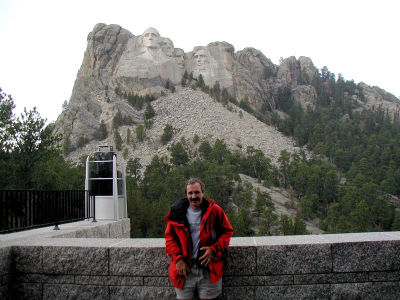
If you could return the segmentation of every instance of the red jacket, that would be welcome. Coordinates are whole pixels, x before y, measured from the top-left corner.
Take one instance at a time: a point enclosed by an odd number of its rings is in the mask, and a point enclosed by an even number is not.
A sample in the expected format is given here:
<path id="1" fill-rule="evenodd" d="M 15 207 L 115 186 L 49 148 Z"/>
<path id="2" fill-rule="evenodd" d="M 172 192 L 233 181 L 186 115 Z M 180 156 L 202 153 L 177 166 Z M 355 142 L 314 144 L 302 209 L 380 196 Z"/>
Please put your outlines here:
<path id="1" fill-rule="evenodd" d="M 202 201 L 202 217 L 200 225 L 200 248 L 204 246 L 210 246 L 213 252 L 214 256 L 209 265 L 211 282 L 215 283 L 222 277 L 223 273 L 222 253 L 229 245 L 230 239 L 233 234 L 233 229 L 223 209 L 212 200 L 203 198 Z M 189 205 L 187 197 L 177 201 L 172 205 L 170 210 L 165 218 L 167 225 L 165 233 L 166 245 L 166 253 L 171 257 L 172 261 L 169 268 L 169 276 L 172 283 L 177 288 L 182 289 L 186 277 L 177 275 L 176 263 L 179 259 L 183 258 L 190 269 L 192 262 L 192 246 L 189 227 L 186 215 L 186 211 Z"/>

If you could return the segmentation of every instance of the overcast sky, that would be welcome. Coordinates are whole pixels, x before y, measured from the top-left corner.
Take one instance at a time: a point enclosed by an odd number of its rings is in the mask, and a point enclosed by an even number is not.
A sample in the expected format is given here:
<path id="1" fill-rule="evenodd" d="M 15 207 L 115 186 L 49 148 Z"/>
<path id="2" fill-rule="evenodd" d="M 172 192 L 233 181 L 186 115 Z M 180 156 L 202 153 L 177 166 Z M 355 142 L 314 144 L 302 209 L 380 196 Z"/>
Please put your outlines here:
<path id="1" fill-rule="evenodd" d="M 398 0 L 363 1 L 351 0 L 339 0 L 331 1 L 315 0 L 240 1 L 210 0 L 195 1 L 185 0 L 136 1 L 70 0 L 66 1 L 46 0 L 0 0 L 0 87 L 13 97 L 19 113 L 25 107 L 30 109 L 36 106 L 42 116 L 50 122 L 55 120 L 61 112 L 62 103 L 70 98 L 76 76 L 82 62 L 87 43 L 87 36 L 97 23 L 118 24 L 135 35 L 140 35 L 148 27 L 155 27 L 163 37 L 169 37 L 177 47 L 189 52 L 196 46 L 201 46 L 216 41 L 225 41 L 233 45 L 237 51 L 249 46 L 261 50 L 274 64 L 279 64 L 279 58 L 306 56 L 311 58 L 317 68 L 325 66 L 336 75 L 340 73 L 348 80 L 354 79 L 356 83 L 362 81 L 372 86 L 378 86 L 399 97 L 400 93 L 400 27 L 399 23 L 400 5 Z"/>

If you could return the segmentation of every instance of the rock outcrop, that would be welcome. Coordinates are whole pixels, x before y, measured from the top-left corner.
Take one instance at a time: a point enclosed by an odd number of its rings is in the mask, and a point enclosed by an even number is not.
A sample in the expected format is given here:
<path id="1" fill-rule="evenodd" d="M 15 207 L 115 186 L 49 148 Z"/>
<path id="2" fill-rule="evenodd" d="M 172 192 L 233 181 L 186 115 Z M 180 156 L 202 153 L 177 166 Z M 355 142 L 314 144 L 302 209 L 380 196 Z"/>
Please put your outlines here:
<path id="1" fill-rule="evenodd" d="M 194 78 L 203 77 L 205 84 L 211 87 L 217 82 L 239 101 L 246 99 L 254 110 L 266 114 L 279 108 L 277 95 L 282 88 L 289 89 L 294 100 L 305 108 L 316 106 L 317 92 L 312 83 L 320 75 L 309 57 L 290 57 L 282 60 L 280 65 L 276 65 L 258 50 L 249 47 L 236 52 L 233 46 L 225 42 L 215 42 L 199 47 L 194 47 L 193 51 L 186 53 L 181 49 L 175 48 L 173 42 L 168 37 L 162 37 L 156 29 L 148 28 L 142 35 L 136 36 L 117 25 L 97 24 L 88 36 L 88 43 L 83 62 L 78 74 L 67 109 L 59 117 L 55 124 L 56 132 L 68 137 L 72 145 L 76 145 L 80 139 L 92 141 L 102 121 L 110 134 L 112 130 L 112 120 L 117 112 L 130 119 L 133 125 L 143 123 L 143 112 L 128 104 L 129 95 L 153 95 L 157 98 L 166 93 L 166 84 L 179 85 L 185 72 L 192 73 Z M 381 89 L 361 83 L 358 87 L 363 92 L 365 97 L 355 97 L 362 107 L 386 110 L 395 120 L 399 116 L 400 106 L 399 99 Z M 198 97 L 195 91 L 185 90 L 185 97 L 189 99 Z M 177 94 L 163 100 L 171 103 Z M 191 116 L 180 116 L 184 118 Z"/>
<path id="2" fill-rule="evenodd" d="M 362 88 L 365 100 L 361 100 L 357 99 L 361 107 L 365 107 L 374 110 L 378 109 L 383 111 L 388 114 L 389 117 L 393 120 L 400 121 L 400 102 L 398 98 L 391 94 L 376 86 L 372 87 L 362 82 L 358 85 Z"/>

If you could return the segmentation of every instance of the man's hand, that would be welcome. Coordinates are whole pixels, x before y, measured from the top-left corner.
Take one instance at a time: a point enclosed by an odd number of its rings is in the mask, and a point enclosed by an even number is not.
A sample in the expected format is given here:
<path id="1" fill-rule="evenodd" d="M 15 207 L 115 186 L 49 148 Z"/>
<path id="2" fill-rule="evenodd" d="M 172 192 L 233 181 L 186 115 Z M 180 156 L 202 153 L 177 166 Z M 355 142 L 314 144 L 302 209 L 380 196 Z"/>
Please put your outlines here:
<path id="1" fill-rule="evenodd" d="M 206 246 L 199 249 L 201 250 L 205 250 L 205 251 L 204 255 L 200 257 L 200 259 L 201 265 L 206 266 L 211 262 L 211 260 L 214 256 L 212 251 L 210 247 Z"/>
<path id="2" fill-rule="evenodd" d="M 187 265 L 183 259 L 179 259 L 176 263 L 176 267 L 178 275 L 183 276 L 186 278 L 187 277 L 187 273 L 190 271 Z"/>

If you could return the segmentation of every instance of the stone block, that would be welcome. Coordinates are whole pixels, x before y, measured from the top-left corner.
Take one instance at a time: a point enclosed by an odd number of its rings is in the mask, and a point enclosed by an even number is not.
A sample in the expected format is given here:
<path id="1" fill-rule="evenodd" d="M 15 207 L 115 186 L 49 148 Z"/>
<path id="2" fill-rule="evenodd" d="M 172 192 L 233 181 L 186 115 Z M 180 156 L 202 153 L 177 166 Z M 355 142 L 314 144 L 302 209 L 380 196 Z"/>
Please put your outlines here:
<path id="1" fill-rule="evenodd" d="M 14 261 L 15 267 L 15 271 L 21 273 L 43 273 L 42 257 L 43 251 L 43 247 L 39 246 L 15 246 L 12 250 L 12 256 Z"/>
<path id="2" fill-rule="evenodd" d="M 256 275 L 256 247 L 228 247 L 226 254 L 226 259 L 224 259 L 224 275 L 240 274 L 243 275 Z"/>
<path id="3" fill-rule="evenodd" d="M 16 274 L 15 275 L 15 282 L 28 283 L 42 283 L 44 280 L 44 276 L 43 274 L 31 273 L 18 273 Z"/>
<path id="4" fill-rule="evenodd" d="M 239 287 L 242 286 L 260 286 L 281 285 L 288 285 L 293 284 L 293 275 L 289 275 L 267 276 L 240 276 L 239 274 L 235 274 L 238 276 L 223 276 L 223 286 Z"/>
<path id="5" fill-rule="evenodd" d="M 46 274 L 26 273 L 28 274 L 22 273 L 16 273 L 15 278 L 16 282 L 33 283 L 45 283 L 70 284 L 74 283 L 74 276 L 70 275 L 56 275 Z"/>
<path id="6" fill-rule="evenodd" d="M 143 286 L 143 277 L 125 276 L 107 276 L 105 282 L 106 285 L 111 286 Z"/>
<path id="7" fill-rule="evenodd" d="M 11 295 L 9 293 L 9 289 L 8 285 L 0 285 L 0 299 L 11 299 Z"/>
<path id="8" fill-rule="evenodd" d="M 122 238 L 130 238 L 130 231 L 131 227 L 130 220 L 129 218 L 124 218 L 126 219 L 122 219 Z"/>
<path id="9" fill-rule="evenodd" d="M 168 277 L 145 277 L 144 280 L 144 285 L 147 286 L 153 286 L 168 287 L 172 286 L 172 283 L 170 281 Z"/>
<path id="10" fill-rule="evenodd" d="M 114 247 L 110 249 L 110 275 L 120 275 L 143 276 L 168 276 L 168 267 L 171 259 L 165 254 L 165 248 L 128 248 L 124 247 L 118 248 Z"/>
<path id="11" fill-rule="evenodd" d="M 12 299 L 24 299 L 41 300 L 42 298 L 42 284 L 40 283 L 14 283 L 12 289 Z"/>
<path id="12" fill-rule="evenodd" d="M 11 254 L 12 252 L 11 247 L 0 247 L 0 275 L 8 274 L 11 273 L 11 263 L 12 259 Z"/>
<path id="13" fill-rule="evenodd" d="M 71 283 L 82 285 L 105 285 L 105 283 L 107 276 L 99 276 L 81 275 L 75 275 L 74 278 L 74 282 Z"/>
<path id="14" fill-rule="evenodd" d="M 91 238 L 92 231 L 88 229 L 82 229 L 84 230 L 79 230 L 75 232 L 74 233 L 73 239 L 74 238 Z M 70 237 L 65 235 L 65 236 L 62 237 L 64 238 L 70 238 Z"/>
<path id="15" fill-rule="evenodd" d="M 364 282 L 368 281 L 368 273 L 329 273 L 327 274 L 310 274 L 298 275 L 294 275 L 294 284 L 310 284 L 329 283 L 360 282 Z"/>
<path id="16" fill-rule="evenodd" d="M 11 274 L 6 274 L 4 275 L 0 275 L 0 286 L 4 286 L 9 284 L 11 279 Z"/>
<path id="17" fill-rule="evenodd" d="M 72 232 L 59 235 L 56 236 L 56 238 L 76 238 L 77 232 L 78 231 L 74 231 Z"/>
<path id="18" fill-rule="evenodd" d="M 381 300 L 388 299 L 399 299 L 400 291 L 400 282 L 374 282 L 372 283 L 357 283 L 335 284 L 331 284 L 331 299 L 377 299 Z"/>
<path id="19" fill-rule="evenodd" d="M 46 283 L 63 284 L 70 284 L 74 283 L 74 276 L 72 275 L 67 275 L 49 274 L 43 274 L 42 281 L 42 283 Z"/>
<path id="20" fill-rule="evenodd" d="M 257 275 L 264 275 L 295 274 L 318 273 L 327 273 L 331 272 L 332 266 L 330 247 L 328 244 L 315 244 L 313 245 L 293 245 L 271 246 L 257 247 Z"/>
<path id="21" fill-rule="evenodd" d="M 123 299 L 140 300 L 144 299 L 155 300 L 164 299 L 166 300 L 171 299 L 176 299 L 175 289 L 171 287 L 123 287 L 111 286 L 110 289 L 110 299 Z"/>
<path id="22" fill-rule="evenodd" d="M 43 284 L 43 300 L 64 299 L 94 299 L 98 300 L 105 299 L 109 300 L 109 292 L 108 287 L 104 286 L 88 285 L 70 285 L 48 284 Z"/>
<path id="23" fill-rule="evenodd" d="M 256 299 L 255 296 L 255 287 L 224 287 L 222 293 L 222 299 L 226 300 L 235 299 L 248 300 L 252 300 Z"/>
<path id="24" fill-rule="evenodd" d="M 332 244 L 333 270 L 335 272 L 349 272 L 372 271 L 400 271 L 400 241 L 380 241 L 378 242 L 374 241 L 372 242 L 340 243 Z"/>
<path id="25" fill-rule="evenodd" d="M 89 275 L 108 275 L 109 272 L 108 267 L 108 248 L 92 247 L 43 247 L 43 272 L 50 274 L 66 274 Z"/>
<path id="26" fill-rule="evenodd" d="M 110 231 L 109 230 L 109 224 L 103 224 L 101 225 L 95 226 L 90 228 L 86 228 L 82 230 L 76 231 L 76 238 L 109 238 Z"/>
<path id="27" fill-rule="evenodd" d="M 108 224 L 109 228 L 109 238 L 118 238 L 122 237 L 122 220 L 121 220 Z"/>
<path id="28" fill-rule="evenodd" d="M 318 284 L 320 285 L 299 285 L 277 286 L 261 286 L 255 287 L 255 295 L 254 299 L 267 299 L 271 300 L 278 299 L 276 300 L 289 299 L 330 299 L 330 285 Z"/>
<path id="29" fill-rule="evenodd" d="M 400 271 L 397 271 L 393 272 L 370 272 L 369 275 L 369 281 L 400 281 Z"/>

